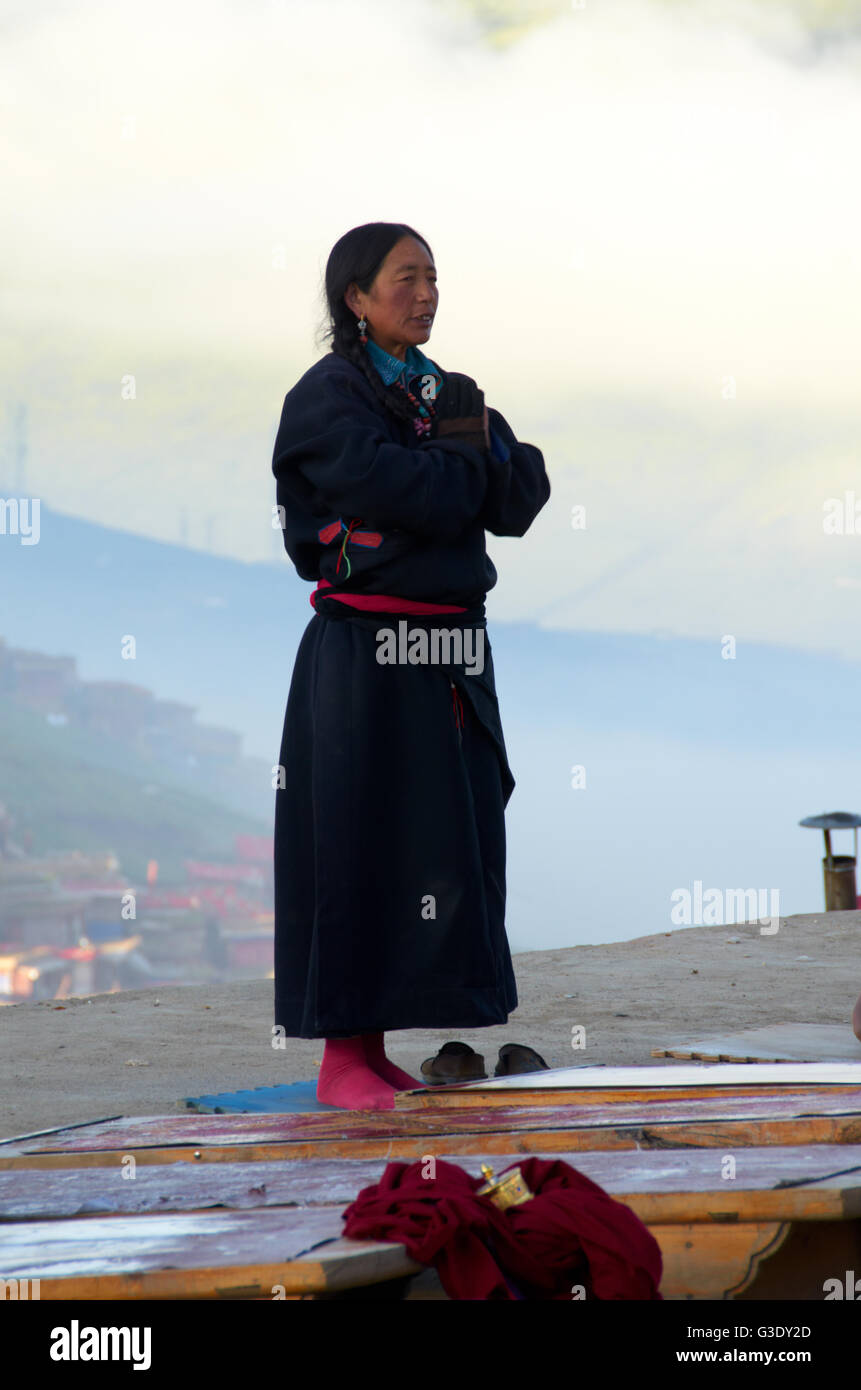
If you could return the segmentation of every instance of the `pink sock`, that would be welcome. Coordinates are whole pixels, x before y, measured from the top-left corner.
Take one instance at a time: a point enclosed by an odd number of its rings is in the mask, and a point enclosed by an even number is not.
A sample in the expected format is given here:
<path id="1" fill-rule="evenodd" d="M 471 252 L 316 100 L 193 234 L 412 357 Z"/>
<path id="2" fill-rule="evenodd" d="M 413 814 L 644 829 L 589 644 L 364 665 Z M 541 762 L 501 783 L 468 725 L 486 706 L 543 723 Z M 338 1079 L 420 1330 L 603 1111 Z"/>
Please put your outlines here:
<path id="1" fill-rule="evenodd" d="M 366 1061 L 363 1037 L 357 1036 L 343 1039 L 326 1039 L 323 1057 L 316 1090 L 317 1099 L 323 1103 L 351 1110 L 393 1109 L 395 1088 L 380 1077 Z"/>
<path id="2" fill-rule="evenodd" d="M 392 1063 L 386 1056 L 384 1046 L 384 1033 L 366 1033 L 363 1038 L 367 1063 L 379 1077 L 398 1090 L 410 1090 L 424 1087 L 424 1083 L 416 1080 Z"/>

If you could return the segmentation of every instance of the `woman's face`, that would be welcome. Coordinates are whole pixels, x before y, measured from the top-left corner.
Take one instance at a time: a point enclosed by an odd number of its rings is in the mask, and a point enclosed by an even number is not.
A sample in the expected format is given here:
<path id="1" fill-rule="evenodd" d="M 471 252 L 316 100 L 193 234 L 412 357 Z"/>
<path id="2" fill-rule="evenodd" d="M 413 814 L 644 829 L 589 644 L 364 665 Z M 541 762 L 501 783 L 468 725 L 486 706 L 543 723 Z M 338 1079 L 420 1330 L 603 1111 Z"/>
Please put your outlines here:
<path id="1" fill-rule="evenodd" d="M 368 325 L 368 336 L 383 349 L 404 361 L 407 348 L 426 342 L 429 338 L 438 303 L 436 271 L 430 255 L 422 243 L 410 236 L 404 236 L 395 245 L 384 260 L 368 294 L 361 294 L 353 284 L 345 297 L 346 301 L 358 316 L 364 315 Z"/>

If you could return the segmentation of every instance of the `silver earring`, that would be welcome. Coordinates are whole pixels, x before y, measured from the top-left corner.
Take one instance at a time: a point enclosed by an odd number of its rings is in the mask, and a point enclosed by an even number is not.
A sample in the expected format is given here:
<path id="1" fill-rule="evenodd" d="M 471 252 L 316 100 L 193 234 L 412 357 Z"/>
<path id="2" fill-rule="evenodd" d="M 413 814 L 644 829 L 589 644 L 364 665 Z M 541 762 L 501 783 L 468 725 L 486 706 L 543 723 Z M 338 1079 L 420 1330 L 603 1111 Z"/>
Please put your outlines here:
<path id="1" fill-rule="evenodd" d="M 366 335 L 367 323 L 363 314 L 358 322 L 359 340 L 364 345 L 367 341 L 367 333 Z"/>

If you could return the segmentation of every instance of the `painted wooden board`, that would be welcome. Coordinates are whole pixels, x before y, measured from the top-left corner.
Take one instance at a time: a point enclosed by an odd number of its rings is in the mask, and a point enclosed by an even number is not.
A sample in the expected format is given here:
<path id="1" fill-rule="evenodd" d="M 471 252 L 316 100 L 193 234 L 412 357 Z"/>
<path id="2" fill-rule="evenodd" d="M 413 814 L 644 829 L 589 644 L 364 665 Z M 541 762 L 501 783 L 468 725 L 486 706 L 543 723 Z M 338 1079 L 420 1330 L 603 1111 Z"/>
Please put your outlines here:
<path id="1" fill-rule="evenodd" d="M 747 1087 L 768 1087 L 771 1091 L 782 1087 L 839 1086 L 858 1086 L 861 1082 L 861 1064 L 841 1063 L 717 1064 L 698 1063 L 690 1066 L 667 1066 L 607 1067 L 559 1069 L 396 1093 L 395 1109 L 421 1108 L 430 1104 L 461 1106 L 466 1104 L 517 1103 L 517 1098 L 528 1094 L 534 1104 L 536 1097 L 562 1091 L 567 1093 L 582 1092 L 605 1096 L 627 1092 L 644 1097 L 647 1092 L 657 1093 L 669 1089 L 696 1095 L 717 1087 L 728 1092 L 744 1093 Z"/>
<path id="2" fill-rule="evenodd" d="M 255 1211 L 196 1211 L 154 1215 L 83 1216 L 73 1219 L 0 1223 L 0 1262 L 6 1278 L 39 1279 L 41 1299 L 271 1298 L 278 1287 L 291 1299 L 421 1271 L 399 1244 L 349 1241 L 340 1237 L 342 1205 L 365 1183 L 367 1164 L 303 1165 L 305 1190 L 327 1184 L 339 1203 L 300 1211 L 279 1206 Z M 713 1153 L 589 1154 L 588 1173 L 645 1219 L 660 1243 L 666 1267 L 660 1290 L 666 1298 L 728 1298 L 748 1287 L 762 1259 L 779 1248 L 792 1229 L 849 1223 L 857 1231 L 861 1212 L 861 1147 L 754 1151 L 741 1154 L 734 1182 L 722 1180 L 720 1157 Z M 230 1174 L 218 1168 L 223 1196 L 229 1197 Z M 257 1195 L 266 1202 L 265 1178 Z M 247 1164 L 238 1176 L 241 1185 L 249 1172 Z"/>
<path id="3" fill-rule="evenodd" d="M 447 1298 L 433 1270 L 413 1264 L 400 1244 L 361 1242 L 333 1238 L 300 1255 L 267 1265 L 259 1263 L 268 1252 L 256 1245 L 250 1260 L 235 1248 L 227 1231 L 222 1239 L 223 1255 L 243 1263 L 180 1267 L 170 1253 L 160 1259 L 172 1267 L 106 1273 L 72 1272 L 40 1280 L 40 1299 L 48 1301 L 242 1299 L 271 1300 L 277 1295 L 290 1300 L 310 1299 L 393 1279 L 413 1276 L 412 1288 L 432 1277 L 431 1294 L 407 1293 L 407 1297 Z M 747 1296 L 763 1265 L 786 1245 L 792 1232 L 823 1229 L 819 1222 L 699 1223 L 650 1226 L 661 1250 L 663 1268 L 660 1290 L 664 1300 L 713 1300 Z M 822 1285 L 818 1277 L 799 1290 L 797 1260 L 787 1283 L 793 1297 L 821 1298 Z M 334 1207 L 301 1214 L 305 1222 L 313 1218 L 318 1236 L 340 1219 Z M 200 1241 L 213 1233 L 201 1231 L 199 1213 L 189 1216 L 182 1230 L 201 1256 Z M 770 1296 L 782 1297 L 780 1280 L 771 1279 Z M 857 1223 L 831 1222 L 830 1230 L 852 1229 Z M 273 1213 L 267 1213 L 265 1229 L 272 1233 Z M 150 1262 L 159 1266 L 158 1252 L 150 1249 Z M 74 1255 L 76 1248 L 66 1241 L 66 1255 Z M 832 1258 L 825 1269 L 843 1268 Z M 38 1232 L 28 1227 L 40 1252 Z M 136 1218 L 147 1223 L 170 1218 Z M 286 1240 L 277 1247 L 281 1254 L 288 1249 Z M 123 1236 L 116 1237 L 118 1249 L 123 1250 Z M 242 1232 L 253 1241 L 253 1231 Z"/>
<path id="4" fill-rule="evenodd" d="M 424 1268 L 409 1259 L 403 1246 L 391 1242 L 344 1241 L 340 1206 L 307 1210 L 227 1211 L 16 1223 L 0 1226 L 0 1257 L 5 1279 L 40 1279 L 40 1299 L 271 1298 L 279 1286 L 292 1298 L 336 1288 L 353 1287 L 418 1272 Z"/>
<path id="5" fill-rule="evenodd" d="M 861 1142 L 861 1091 L 819 1087 L 808 1091 L 779 1090 L 775 1095 L 759 1089 L 740 1097 L 712 1091 L 693 1099 L 665 1090 L 649 1101 L 620 1099 L 610 1104 L 587 1099 L 553 1105 L 451 1109 L 440 1107 L 408 1111 L 295 1114 L 200 1115 L 196 1113 L 116 1120 L 0 1145 L 0 1171 L 32 1168 L 117 1167 L 131 1153 L 139 1167 L 185 1160 L 198 1164 L 290 1160 L 314 1157 L 418 1158 L 444 1136 L 448 1153 L 507 1153 L 643 1147 L 751 1145 L 823 1142 Z"/>
<path id="6" fill-rule="evenodd" d="M 735 1220 L 848 1219 L 861 1215 L 861 1145 L 823 1145 L 747 1149 L 734 1154 L 735 1177 L 725 1178 L 725 1149 L 580 1153 L 570 1165 L 631 1206 L 644 1221 L 672 1222 L 731 1217 Z M 31 1171 L 0 1174 L 0 1269 L 9 1234 L 4 1223 L 58 1220 L 78 1216 L 89 1223 L 107 1215 L 142 1215 L 200 1210 L 219 1205 L 230 1209 L 347 1206 L 364 1187 L 380 1180 L 386 1160 L 316 1159 L 282 1163 L 198 1165 L 185 1162 L 141 1168 L 132 1179 L 124 1179 L 120 1170 Z M 444 1136 L 425 1154 L 454 1163 L 478 1178 L 484 1162 L 498 1172 L 516 1162 L 518 1156 L 486 1154 L 465 1157 L 446 1153 Z"/>
<path id="7" fill-rule="evenodd" d="M 826 1025 L 786 1023 L 728 1033 L 711 1035 L 694 1042 L 677 1041 L 651 1050 L 651 1056 L 729 1063 L 811 1062 L 861 1063 L 861 1043 L 846 1025 Z"/>

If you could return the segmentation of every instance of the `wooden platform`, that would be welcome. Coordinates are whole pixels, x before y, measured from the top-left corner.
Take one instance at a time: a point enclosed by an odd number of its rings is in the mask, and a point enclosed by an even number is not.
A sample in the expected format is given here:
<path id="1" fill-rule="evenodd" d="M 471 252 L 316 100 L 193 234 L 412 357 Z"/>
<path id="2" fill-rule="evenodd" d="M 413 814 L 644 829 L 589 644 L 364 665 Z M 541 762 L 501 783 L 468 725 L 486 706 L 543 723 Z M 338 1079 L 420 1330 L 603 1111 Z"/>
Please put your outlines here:
<path id="1" fill-rule="evenodd" d="M 651 1056 L 725 1063 L 823 1062 L 861 1064 L 861 1042 L 854 1037 L 847 1025 L 826 1025 L 787 1023 L 723 1034 L 713 1034 L 694 1042 L 678 1042 L 651 1049 Z"/>
<path id="2" fill-rule="evenodd" d="M 340 1206 L 303 1210 L 198 1212 L 130 1217 L 89 1218 L 0 1225 L 0 1253 L 5 1279 L 40 1279 L 40 1300 L 219 1299 L 275 1298 L 283 1288 L 284 1296 L 293 1299 L 359 1287 L 420 1272 L 422 1267 L 409 1260 L 403 1247 L 392 1243 L 343 1240 Z"/>
<path id="3" fill-rule="evenodd" d="M 343 1240 L 341 1213 L 362 1187 L 378 1180 L 388 1159 L 449 1158 L 477 1175 L 483 1161 L 499 1172 L 518 1155 L 561 1156 L 639 1214 L 660 1243 L 666 1268 L 661 1290 L 666 1298 L 822 1299 L 824 1279 L 861 1266 L 861 1065 L 580 1068 L 401 1094 L 395 1111 L 216 1115 L 190 1113 L 101 1121 L 0 1142 L 0 1267 L 4 1278 L 38 1278 L 45 1299 L 328 1298 L 393 1279 L 408 1298 L 443 1296 L 434 1272 L 420 1269 L 398 1244 Z M 121 1176 L 133 1157 L 135 1177 Z"/>
<path id="4" fill-rule="evenodd" d="M 116 1167 L 131 1153 L 138 1166 L 187 1161 L 198 1165 L 316 1158 L 416 1158 L 428 1153 L 473 1154 L 580 1153 L 588 1150 L 766 1145 L 861 1142 L 861 1089 L 826 1086 L 795 1090 L 747 1088 L 741 1095 L 708 1089 L 691 1097 L 675 1090 L 639 1093 L 613 1092 L 609 1101 L 587 1093 L 544 1092 L 544 1102 L 552 1095 L 555 1104 L 453 1107 L 429 1104 L 414 1110 L 296 1114 L 219 1115 L 183 1114 L 115 1120 L 60 1129 L 48 1135 L 0 1142 L 0 1170 Z"/>
<path id="5" fill-rule="evenodd" d="M 680 1096 L 694 1097 L 719 1091 L 722 1095 L 752 1095 L 763 1089 L 773 1091 L 814 1087 L 847 1088 L 861 1087 L 861 1060 L 857 1063 L 839 1063 L 719 1065 L 612 1067 L 559 1069 L 397 1093 L 395 1097 L 395 1109 L 412 1109 L 443 1105 L 458 1108 L 479 1105 L 555 1104 L 563 1091 L 567 1099 L 622 1100 L 626 1098 L 644 1100 L 659 1098 L 669 1091 Z"/>
<path id="6" fill-rule="evenodd" d="M 383 1170 L 379 1161 L 301 1160 L 294 1163 L 191 1165 L 142 1168 L 134 1180 L 124 1180 L 119 1169 L 0 1174 L 0 1262 L 5 1278 L 39 1279 L 41 1299 L 242 1298 L 309 1298 L 418 1273 L 420 1269 L 397 1244 L 342 1240 L 341 1210 Z M 649 1226 L 661 1246 L 665 1267 L 661 1290 L 666 1298 L 821 1298 L 823 1281 L 840 1269 L 861 1267 L 861 1145 L 819 1145 L 739 1151 L 734 1178 L 726 1180 L 724 1157 L 711 1150 L 582 1154 L 576 1167 L 634 1210 Z M 496 1162 L 492 1154 L 459 1161 L 477 1177 L 482 1161 Z M 110 1208 L 110 1215 L 92 1211 L 94 1204 Z M 792 1251 L 803 1240 L 804 1259 Z"/>

